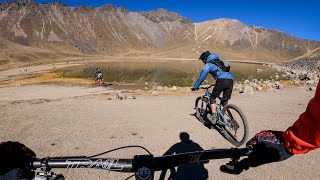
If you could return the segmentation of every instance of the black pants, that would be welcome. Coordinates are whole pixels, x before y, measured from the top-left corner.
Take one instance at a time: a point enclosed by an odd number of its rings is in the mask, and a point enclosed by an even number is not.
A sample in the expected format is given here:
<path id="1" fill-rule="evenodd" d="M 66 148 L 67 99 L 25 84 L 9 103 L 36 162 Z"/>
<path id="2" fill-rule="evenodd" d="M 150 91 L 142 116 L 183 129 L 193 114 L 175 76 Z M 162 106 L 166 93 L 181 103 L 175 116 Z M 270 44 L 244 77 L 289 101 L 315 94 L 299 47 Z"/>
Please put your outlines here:
<path id="1" fill-rule="evenodd" d="M 227 104 L 229 99 L 231 98 L 231 96 L 233 88 L 233 80 L 231 79 L 217 79 L 216 82 L 215 86 L 212 92 L 212 95 L 210 99 L 210 104 L 214 104 L 216 103 L 215 99 L 223 92 L 223 98 L 221 100 L 220 104 L 224 105 L 223 106 Z"/>

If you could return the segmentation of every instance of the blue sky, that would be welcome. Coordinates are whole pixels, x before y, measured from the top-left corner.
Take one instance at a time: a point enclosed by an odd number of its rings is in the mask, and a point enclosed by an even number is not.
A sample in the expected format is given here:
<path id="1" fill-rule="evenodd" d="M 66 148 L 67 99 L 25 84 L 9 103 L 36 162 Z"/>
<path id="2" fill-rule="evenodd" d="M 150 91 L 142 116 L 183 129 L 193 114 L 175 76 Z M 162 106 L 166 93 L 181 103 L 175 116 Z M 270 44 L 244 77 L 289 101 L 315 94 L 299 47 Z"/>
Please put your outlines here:
<path id="1" fill-rule="evenodd" d="M 320 41 L 320 0 L 217 0 L 219 1 L 213 0 L 72 0 L 61 0 L 59 1 L 71 6 L 75 6 L 84 5 L 96 7 L 106 4 L 113 4 L 117 6 L 122 6 L 131 11 L 145 11 L 154 10 L 160 8 L 164 8 L 168 10 L 176 12 L 185 17 L 192 19 L 193 22 L 200 22 L 220 18 L 230 18 L 237 19 L 247 25 L 256 25 L 281 31 L 300 38 L 315 40 Z M 34 0 L 37 2 L 49 2 L 58 1 L 60 0 Z"/>

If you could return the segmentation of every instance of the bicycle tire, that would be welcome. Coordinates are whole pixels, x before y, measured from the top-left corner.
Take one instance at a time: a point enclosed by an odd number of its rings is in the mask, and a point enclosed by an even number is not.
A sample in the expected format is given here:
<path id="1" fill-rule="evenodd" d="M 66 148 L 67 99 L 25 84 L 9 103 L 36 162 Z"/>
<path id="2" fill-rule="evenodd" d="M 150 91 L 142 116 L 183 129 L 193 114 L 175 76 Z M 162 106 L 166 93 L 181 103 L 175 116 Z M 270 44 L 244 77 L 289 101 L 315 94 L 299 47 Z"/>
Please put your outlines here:
<path id="1" fill-rule="evenodd" d="M 204 102 L 203 99 L 204 98 L 206 97 L 200 96 L 196 99 L 195 104 L 196 115 L 197 119 L 203 123 L 206 121 L 206 117 L 208 113 L 211 113 L 211 109 L 209 104 L 207 103 L 209 102 Z M 203 108 L 205 105 L 205 109 Z M 200 108 L 199 106 L 200 104 Z"/>
<path id="2" fill-rule="evenodd" d="M 233 118 L 234 117 L 230 118 L 232 119 L 232 126 L 235 126 L 234 122 L 235 123 L 239 126 L 238 129 L 242 124 L 243 128 L 243 135 L 240 139 L 240 140 L 237 139 L 236 134 L 234 136 L 233 134 L 229 129 L 229 128 L 224 125 L 221 125 L 221 135 L 232 144 L 237 147 L 241 146 L 242 145 L 247 141 L 249 133 L 248 123 L 245 115 L 241 109 L 237 106 L 232 104 L 227 104 L 229 105 L 224 106 L 221 112 L 224 116 L 227 110 L 229 110 L 229 113 L 231 109 L 235 111 L 239 116 L 241 120 L 241 123 Z M 229 117 L 230 115 L 230 114 L 228 115 Z"/>

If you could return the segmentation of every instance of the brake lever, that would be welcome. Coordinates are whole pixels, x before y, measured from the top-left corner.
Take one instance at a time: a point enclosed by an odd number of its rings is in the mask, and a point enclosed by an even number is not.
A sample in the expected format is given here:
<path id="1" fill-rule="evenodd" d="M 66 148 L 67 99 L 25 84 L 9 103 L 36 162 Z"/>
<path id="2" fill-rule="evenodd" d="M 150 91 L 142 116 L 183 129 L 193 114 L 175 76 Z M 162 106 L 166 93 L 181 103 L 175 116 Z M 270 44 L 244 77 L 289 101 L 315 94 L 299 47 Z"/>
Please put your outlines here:
<path id="1" fill-rule="evenodd" d="M 253 146 L 252 145 L 248 145 L 247 148 L 249 148 L 248 153 L 247 151 L 246 156 L 249 156 L 253 151 Z"/>
<path id="2" fill-rule="evenodd" d="M 231 159 L 230 163 L 232 164 L 236 164 L 240 159 L 241 155 L 240 153 L 238 154 L 232 158 Z M 246 147 L 248 148 L 248 150 L 245 154 L 245 156 L 249 156 L 253 151 L 253 147 L 254 146 L 250 145 Z M 237 149 L 236 147 L 235 149 Z"/>
<path id="3" fill-rule="evenodd" d="M 236 157 L 231 158 L 231 161 L 225 165 L 226 169 L 227 167 L 228 169 L 233 171 L 237 169 L 238 170 L 240 170 L 236 168 L 236 167 L 239 161 L 241 156 L 239 155 L 241 154 L 234 156 Z M 250 145 L 246 147 L 248 148 L 248 151 L 244 154 L 247 156 L 249 156 L 253 151 L 253 147 L 254 146 Z"/>

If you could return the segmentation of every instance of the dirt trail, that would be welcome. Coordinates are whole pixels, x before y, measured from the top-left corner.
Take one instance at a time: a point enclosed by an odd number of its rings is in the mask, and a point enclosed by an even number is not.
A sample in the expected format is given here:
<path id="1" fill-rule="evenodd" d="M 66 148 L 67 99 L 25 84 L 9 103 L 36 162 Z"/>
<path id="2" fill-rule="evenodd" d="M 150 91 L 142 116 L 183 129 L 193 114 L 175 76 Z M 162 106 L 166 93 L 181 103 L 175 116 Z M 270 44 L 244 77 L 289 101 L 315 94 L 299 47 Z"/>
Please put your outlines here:
<path id="1" fill-rule="evenodd" d="M 49 64 L 33 66 L 17 68 L 12 69 L 3 71 L 0 71 L 0 81 L 6 80 L 8 79 L 18 77 L 16 76 L 22 77 L 28 75 L 34 74 L 38 72 L 55 69 L 55 68 L 59 68 L 73 66 L 82 65 L 78 63 L 68 63 L 64 62 L 62 63 Z"/>
<path id="2" fill-rule="evenodd" d="M 23 142 L 37 153 L 38 157 L 78 155 L 90 155 L 114 148 L 126 145 L 142 145 L 148 149 L 157 156 L 163 155 L 170 147 L 179 141 L 179 133 L 185 131 L 190 135 L 190 139 L 205 149 L 218 148 L 228 148 L 233 147 L 215 131 L 208 129 L 201 124 L 192 116 L 194 101 L 200 92 L 192 94 L 180 95 L 139 96 L 134 100 L 107 100 L 104 88 L 87 88 L 34 85 L 26 86 L 0 88 L 0 115 L 1 119 L 0 130 L 0 141 L 13 140 Z M 306 91 L 305 87 L 280 90 L 276 92 L 259 92 L 254 95 L 234 94 L 231 102 L 240 106 L 247 115 L 250 131 L 250 137 L 261 130 L 266 129 L 284 130 L 296 120 L 299 115 L 304 111 L 310 98 L 314 95 L 314 92 Z M 246 171 L 238 176 L 224 174 L 219 171 L 219 166 L 229 160 L 219 160 L 211 161 L 204 166 L 209 171 L 209 179 L 318 179 L 320 175 L 320 163 L 319 149 L 304 155 L 297 155 L 286 161 L 262 166 Z M 124 179 L 131 174 L 112 173 L 100 170 L 85 169 L 75 170 L 60 170 L 55 171 L 63 173 L 69 179 Z M 142 154 L 143 150 L 131 149 L 108 154 L 104 157 L 116 157 L 131 158 L 136 154 Z M 156 173 L 156 180 L 160 174 Z"/>

